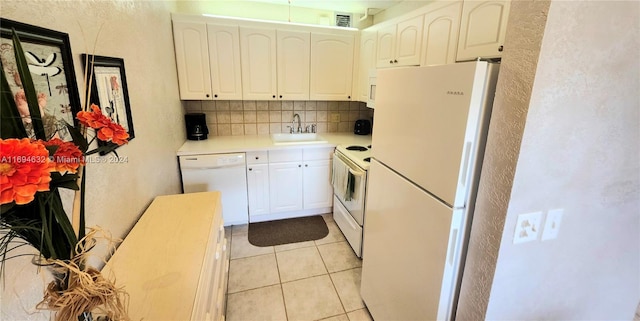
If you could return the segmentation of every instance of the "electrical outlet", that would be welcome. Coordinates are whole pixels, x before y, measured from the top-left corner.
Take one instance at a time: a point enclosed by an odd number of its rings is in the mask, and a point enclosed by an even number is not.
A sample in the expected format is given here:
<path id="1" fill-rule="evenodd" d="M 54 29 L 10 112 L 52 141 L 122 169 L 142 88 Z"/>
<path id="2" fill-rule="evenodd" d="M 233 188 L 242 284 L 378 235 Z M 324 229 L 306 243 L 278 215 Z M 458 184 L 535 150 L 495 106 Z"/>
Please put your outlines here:
<path id="1" fill-rule="evenodd" d="M 563 213 L 563 209 L 554 209 L 548 211 L 546 218 L 543 232 L 541 238 L 542 241 L 549 240 L 557 238 L 562 219 Z"/>
<path id="2" fill-rule="evenodd" d="M 514 236 L 513 243 L 516 244 L 537 240 L 537 238 L 540 228 L 540 224 L 542 212 L 534 212 L 532 213 L 520 214 L 517 221 Z"/>

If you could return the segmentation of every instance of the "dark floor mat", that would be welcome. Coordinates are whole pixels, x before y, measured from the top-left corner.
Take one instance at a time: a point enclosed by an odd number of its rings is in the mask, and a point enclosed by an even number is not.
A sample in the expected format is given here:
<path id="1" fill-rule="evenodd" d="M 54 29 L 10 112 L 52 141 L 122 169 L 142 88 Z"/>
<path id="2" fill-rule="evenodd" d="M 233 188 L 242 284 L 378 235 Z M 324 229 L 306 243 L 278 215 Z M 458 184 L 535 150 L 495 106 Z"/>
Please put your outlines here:
<path id="1" fill-rule="evenodd" d="M 263 247 L 308 241 L 321 239 L 328 235 L 328 228 L 322 216 L 318 215 L 316 216 L 302 217 L 264 222 L 250 223 L 248 229 L 248 239 L 251 244 L 256 246 Z"/>

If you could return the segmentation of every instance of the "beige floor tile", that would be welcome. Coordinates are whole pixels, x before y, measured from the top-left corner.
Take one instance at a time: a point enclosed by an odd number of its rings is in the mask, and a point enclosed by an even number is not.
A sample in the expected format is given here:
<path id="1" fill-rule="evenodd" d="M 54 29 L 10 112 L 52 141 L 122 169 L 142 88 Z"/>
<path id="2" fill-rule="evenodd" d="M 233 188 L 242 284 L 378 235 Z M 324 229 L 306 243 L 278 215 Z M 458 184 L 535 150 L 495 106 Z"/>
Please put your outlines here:
<path id="1" fill-rule="evenodd" d="M 362 260 L 357 257 L 347 242 L 337 242 L 339 243 L 334 243 L 319 245 L 318 248 L 327 269 L 331 273 L 345 270 L 360 267 L 362 266 Z"/>
<path id="2" fill-rule="evenodd" d="M 314 247 L 315 245 L 314 241 L 307 241 L 305 242 L 290 243 L 288 244 L 278 245 L 274 247 L 276 252 L 280 252 L 285 251 L 302 248 L 309 247 Z"/>
<path id="3" fill-rule="evenodd" d="M 228 293 L 233 293 L 256 288 L 277 284 L 280 282 L 275 255 L 274 254 L 265 255 L 245 258 L 232 260 L 230 262 L 229 274 Z"/>
<path id="4" fill-rule="evenodd" d="M 330 276 L 345 310 L 345 311 L 349 312 L 360 309 L 365 307 L 360 294 L 361 268 L 357 268 L 330 274 Z"/>
<path id="5" fill-rule="evenodd" d="M 282 285 L 288 320 L 294 321 L 311 320 L 317 320 L 345 313 L 343 309 L 337 294 L 328 275 L 323 275 L 306 279 L 281 284 Z"/>
<path id="6" fill-rule="evenodd" d="M 276 255 L 281 282 L 287 282 L 324 274 L 328 273 L 316 247 L 314 246 L 276 253 Z"/>
<path id="7" fill-rule="evenodd" d="M 366 308 L 347 313 L 348 317 L 350 321 L 373 321 L 373 319 L 370 315 L 367 309 Z"/>
<path id="8" fill-rule="evenodd" d="M 238 235 L 247 234 L 248 232 L 248 224 L 243 224 L 241 225 L 232 225 L 232 235 Z"/>
<path id="9" fill-rule="evenodd" d="M 335 316 L 320 320 L 321 321 L 349 321 L 348 316 L 345 314 L 341 314 L 336 316 Z"/>
<path id="10" fill-rule="evenodd" d="M 232 259 L 242 258 L 247 257 L 267 254 L 274 253 L 274 247 L 258 247 L 253 245 L 248 242 L 247 234 L 232 234 L 232 239 L 230 257 Z"/>
<path id="11" fill-rule="evenodd" d="M 323 219 L 324 217 L 325 222 L 335 222 L 333 217 L 333 213 L 329 213 L 325 214 L 322 214 Z"/>
<path id="12" fill-rule="evenodd" d="M 344 236 L 335 222 L 327 222 L 326 221 L 329 232 L 328 234 L 325 238 L 318 240 L 315 241 L 316 245 L 320 245 L 325 244 L 339 242 L 344 241 L 346 240 Z"/>
<path id="13" fill-rule="evenodd" d="M 272 320 L 277 321 L 286 320 L 286 315 L 282 293 L 280 284 L 272 286 L 256 289 L 228 295 L 227 301 L 226 320 L 231 321 L 264 320 Z"/>

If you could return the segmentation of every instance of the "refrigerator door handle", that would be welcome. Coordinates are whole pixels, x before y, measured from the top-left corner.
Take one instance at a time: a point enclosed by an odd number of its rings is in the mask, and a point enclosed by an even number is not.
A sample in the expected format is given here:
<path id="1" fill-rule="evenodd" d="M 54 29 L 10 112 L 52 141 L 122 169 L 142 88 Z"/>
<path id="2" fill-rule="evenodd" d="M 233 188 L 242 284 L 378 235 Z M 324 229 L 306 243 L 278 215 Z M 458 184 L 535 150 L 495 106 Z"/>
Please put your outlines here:
<path id="1" fill-rule="evenodd" d="M 460 177 L 460 184 L 462 184 L 462 186 L 466 186 L 468 171 L 469 166 L 470 166 L 469 162 L 469 158 L 471 154 L 471 150 L 472 142 L 468 141 L 465 145 L 464 156 L 464 160 L 462 166 L 462 174 Z"/>
<path id="2" fill-rule="evenodd" d="M 452 230 L 451 237 L 449 243 L 449 253 L 448 264 L 453 267 L 455 256 L 455 252 L 457 244 L 458 234 L 458 228 L 456 228 Z"/>

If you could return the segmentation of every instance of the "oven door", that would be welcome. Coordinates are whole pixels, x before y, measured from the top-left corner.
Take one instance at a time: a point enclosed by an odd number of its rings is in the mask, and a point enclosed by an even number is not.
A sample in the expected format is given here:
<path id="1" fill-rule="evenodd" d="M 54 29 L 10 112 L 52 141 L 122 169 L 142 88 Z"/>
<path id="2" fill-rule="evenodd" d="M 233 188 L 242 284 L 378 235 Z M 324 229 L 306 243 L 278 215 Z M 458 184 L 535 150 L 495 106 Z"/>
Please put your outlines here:
<path id="1" fill-rule="evenodd" d="M 351 198 L 347 201 L 345 186 L 341 184 L 339 179 L 334 179 L 333 182 L 334 193 L 336 197 L 342 204 L 358 224 L 362 227 L 363 223 L 365 196 L 365 192 L 367 176 L 367 171 L 359 167 L 340 152 L 336 151 L 333 158 L 333 169 L 334 173 L 338 173 L 342 171 L 348 171 L 348 175 L 352 175 L 354 182 L 353 193 L 350 193 Z"/>

